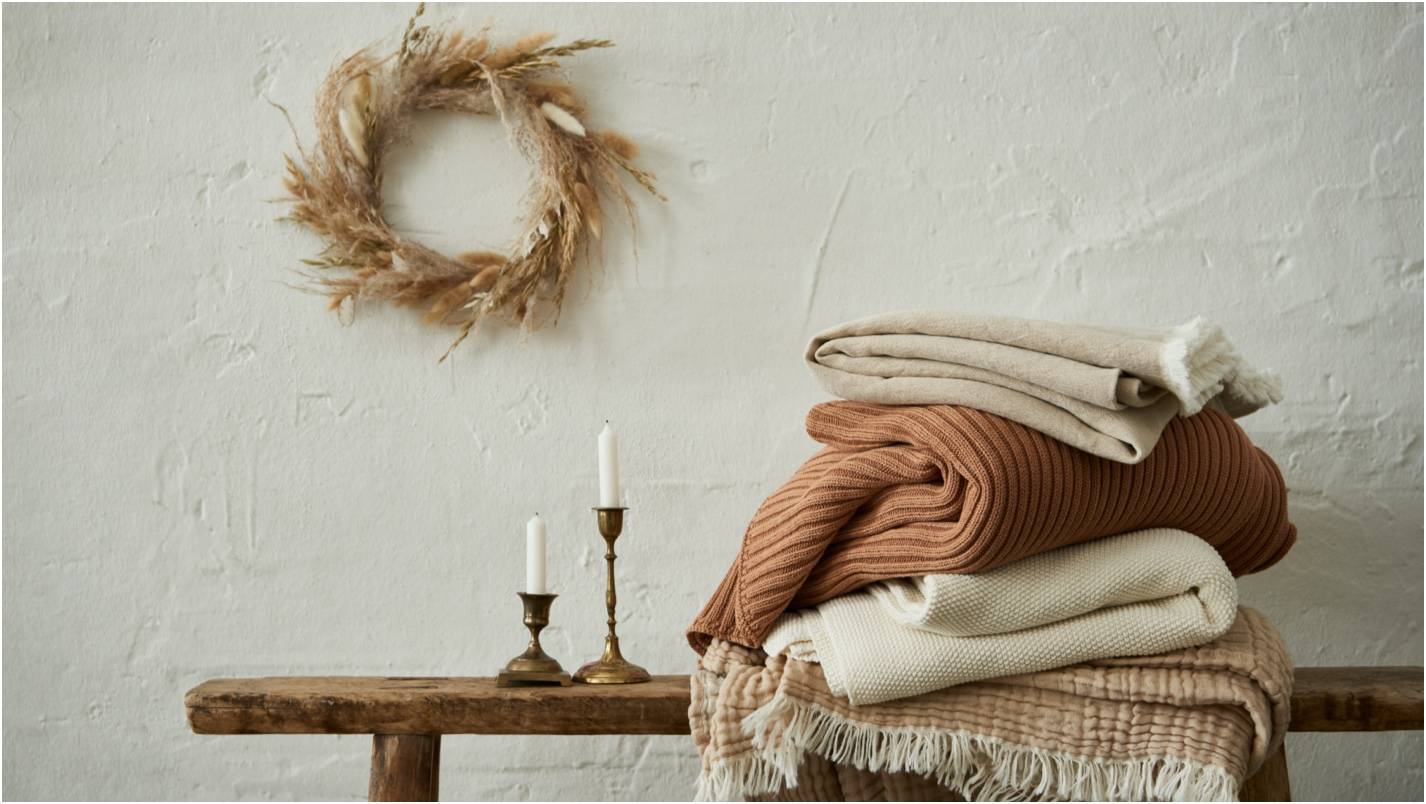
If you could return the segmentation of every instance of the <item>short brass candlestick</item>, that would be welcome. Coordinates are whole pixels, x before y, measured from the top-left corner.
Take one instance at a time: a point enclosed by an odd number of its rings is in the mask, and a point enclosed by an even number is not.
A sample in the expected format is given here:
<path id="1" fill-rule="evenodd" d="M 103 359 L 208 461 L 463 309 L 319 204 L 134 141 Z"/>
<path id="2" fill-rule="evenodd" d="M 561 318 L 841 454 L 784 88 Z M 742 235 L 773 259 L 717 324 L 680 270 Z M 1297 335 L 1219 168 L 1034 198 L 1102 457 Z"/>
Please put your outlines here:
<path id="1" fill-rule="evenodd" d="M 651 677 L 646 670 L 625 660 L 620 651 L 619 639 L 616 632 L 616 609 L 617 599 L 615 583 L 615 542 L 622 531 L 624 507 L 596 507 L 599 530 L 606 543 L 607 581 L 606 601 L 608 632 L 603 653 L 600 659 L 583 665 L 574 675 L 574 681 L 591 684 L 623 684 L 647 682 Z"/>
<path id="2" fill-rule="evenodd" d="M 497 685 L 502 687 L 537 684 L 555 684 L 568 687 L 572 683 L 569 674 L 564 671 L 559 662 L 544 652 L 539 641 L 539 633 L 548 625 L 551 606 L 557 594 L 535 594 L 520 592 L 519 596 L 523 604 L 523 623 L 530 631 L 530 641 L 524 653 L 510 660 L 497 677 Z"/>

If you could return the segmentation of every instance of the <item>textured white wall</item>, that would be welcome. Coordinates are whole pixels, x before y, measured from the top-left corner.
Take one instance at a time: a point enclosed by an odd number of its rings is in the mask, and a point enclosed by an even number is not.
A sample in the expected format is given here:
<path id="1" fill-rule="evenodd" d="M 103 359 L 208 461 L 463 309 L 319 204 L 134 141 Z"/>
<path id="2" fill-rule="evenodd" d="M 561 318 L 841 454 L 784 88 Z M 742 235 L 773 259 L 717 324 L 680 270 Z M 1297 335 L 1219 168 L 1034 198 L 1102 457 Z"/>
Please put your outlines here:
<path id="1" fill-rule="evenodd" d="M 1286 471 L 1301 542 L 1281 566 L 1243 583 L 1245 601 L 1276 618 L 1301 664 L 1422 663 L 1422 16 L 1419 7 L 433 7 L 431 18 L 616 39 L 619 48 L 576 58 L 573 75 L 602 123 L 639 139 L 671 202 L 644 205 L 638 264 L 623 234 L 610 239 L 603 275 L 579 287 L 557 328 L 528 338 L 490 330 L 437 366 L 449 337 L 403 312 L 368 310 L 348 329 L 286 283 L 319 242 L 274 216 L 288 128 L 268 100 L 285 104 L 308 135 L 313 89 L 339 56 L 402 27 L 410 6 L 8 6 L 4 11 L 4 795 L 9 798 L 362 798 L 370 744 L 364 737 L 194 737 L 184 724 L 181 693 L 207 676 L 242 674 L 490 674 L 522 645 L 517 603 L 524 519 L 537 507 L 551 523 L 555 625 L 546 644 L 570 667 L 597 654 L 602 619 L 594 438 L 602 418 L 619 424 L 630 517 L 622 552 L 626 652 L 658 672 L 686 672 L 693 662 L 680 633 L 724 570 L 757 503 L 813 449 L 800 424 L 820 393 L 800 363 L 800 348 L 816 328 L 883 309 L 931 306 L 1088 321 L 1173 324 L 1200 313 L 1223 323 L 1252 358 L 1282 371 L 1288 399 L 1244 424 Z M 443 792 L 450 798 L 687 797 L 696 766 L 687 738 L 465 738 L 445 741 Z M 524 172 L 493 122 L 434 117 L 391 177 L 391 215 L 444 248 L 499 247 L 513 232 Z M 1420 798 L 1420 735 L 1291 737 L 1294 789 L 1301 797 Z"/>

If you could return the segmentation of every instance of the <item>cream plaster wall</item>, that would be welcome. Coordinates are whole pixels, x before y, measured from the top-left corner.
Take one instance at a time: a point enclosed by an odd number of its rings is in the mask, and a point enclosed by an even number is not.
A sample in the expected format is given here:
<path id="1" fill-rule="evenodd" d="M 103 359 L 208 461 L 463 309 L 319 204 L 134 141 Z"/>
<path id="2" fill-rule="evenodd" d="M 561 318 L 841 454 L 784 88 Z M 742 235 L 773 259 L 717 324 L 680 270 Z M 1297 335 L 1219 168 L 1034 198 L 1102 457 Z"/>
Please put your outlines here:
<path id="1" fill-rule="evenodd" d="M 491 674 L 517 647 L 522 522 L 537 507 L 550 520 L 557 623 L 547 643 L 570 666 L 596 654 L 601 617 L 600 550 L 587 508 L 595 498 L 594 434 L 605 417 L 621 430 L 630 517 L 623 558 L 626 651 L 658 672 L 689 670 L 681 630 L 719 578 L 758 502 L 812 450 L 801 416 L 821 395 L 799 362 L 801 345 L 820 326 L 888 308 L 931 306 L 1116 323 L 1175 323 L 1200 314 L 1222 322 L 1250 356 L 1283 372 L 1287 400 L 1244 424 L 1285 469 L 1302 540 L 1285 563 L 1242 584 L 1245 601 L 1274 616 L 1302 664 L 1422 663 L 1422 16 L 1417 6 L 859 7 L 434 6 L 430 17 L 616 39 L 620 47 L 574 61 L 596 119 L 638 138 L 671 203 L 644 204 L 637 264 L 622 233 L 609 239 L 604 274 L 578 287 L 558 327 L 527 339 L 492 329 L 437 366 L 448 337 L 402 312 L 367 310 L 347 329 L 287 283 L 318 241 L 274 217 L 288 129 L 269 101 L 285 104 L 308 135 L 313 88 L 339 56 L 401 28 L 411 6 L 7 6 L 4 8 L 4 795 L 9 798 L 362 798 L 369 747 L 366 738 L 197 738 L 184 728 L 181 693 L 215 674 Z M 450 798 L 688 797 L 696 764 L 686 738 L 470 739 L 446 740 L 442 791 Z M 512 233 L 525 174 L 492 122 L 432 118 L 391 178 L 391 215 L 442 247 L 500 246 Z M 1420 734 L 1290 738 L 1294 788 L 1301 797 L 1419 798 L 1422 793 Z"/>

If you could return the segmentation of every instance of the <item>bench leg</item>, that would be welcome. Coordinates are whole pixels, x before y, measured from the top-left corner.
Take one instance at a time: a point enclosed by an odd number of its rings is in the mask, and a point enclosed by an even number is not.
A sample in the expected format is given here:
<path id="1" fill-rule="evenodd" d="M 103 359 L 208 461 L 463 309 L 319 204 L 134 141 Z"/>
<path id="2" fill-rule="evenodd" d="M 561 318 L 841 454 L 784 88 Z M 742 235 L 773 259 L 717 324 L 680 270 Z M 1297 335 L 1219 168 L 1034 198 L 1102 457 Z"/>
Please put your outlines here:
<path id="1" fill-rule="evenodd" d="M 1268 758 L 1257 772 L 1245 781 L 1240 792 L 1240 801 L 1275 801 L 1286 802 L 1291 801 L 1287 762 L 1285 755 L 1285 746 L 1280 746 L 1276 752 Z"/>
<path id="2" fill-rule="evenodd" d="M 438 801 L 439 760 L 441 735 L 390 735 L 374 734 L 368 797 L 370 801 Z"/>

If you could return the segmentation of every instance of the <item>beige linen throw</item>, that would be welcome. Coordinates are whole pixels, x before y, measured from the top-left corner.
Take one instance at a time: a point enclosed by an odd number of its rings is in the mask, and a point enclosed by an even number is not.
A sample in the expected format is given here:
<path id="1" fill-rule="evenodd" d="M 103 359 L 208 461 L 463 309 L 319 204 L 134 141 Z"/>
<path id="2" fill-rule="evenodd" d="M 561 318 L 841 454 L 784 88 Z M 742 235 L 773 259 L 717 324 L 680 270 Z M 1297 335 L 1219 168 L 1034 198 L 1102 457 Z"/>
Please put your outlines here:
<path id="1" fill-rule="evenodd" d="M 1211 403 L 1237 418 L 1281 399 L 1277 377 L 1254 369 L 1243 360 L 1218 326 L 1198 319 L 1170 329 L 1111 328 L 949 312 L 901 312 L 878 315 L 833 327 L 813 337 L 804 357 L 826 391 L 847 400 L 898 405 L 955 404 L 995 413 L 1083 450 L 1123 463 L 1138 463 L 1151 451 L 1166 423 L 1175 415 L 1190 416 Z"/>
<path id="2" fill-rule="evenodd" d="M 1227 633 L 1209 644 L 1154 656 L 1100 660 L 1049 671 L 965 684 L 909 698 L 860 707 L 830 693 L 820 666 L 715 640 L 692 678 L 691 730 L 701 758 L 698 797 L 722 799 L 776 795 L 790 787 L 832 792 L 840 788 L 828 769 L 834 765 L 876 774 L 915 773 L 969 799 L 1132 800 L 1232 800 L 1243 782 L 1280 743 L 1288 721 L 1292 670 L 1280 638 L 1264 617 L 1245 607 Z"/>
<path id="3" fill-rule="evenodd" d="M 1200 538 L 1180 530 L 1150 529 L 1054 550 L 989 571 L 965 575 L 934 575 L 879 583 L 806 609 L 791 610 L 782 615 L 765 641 L 763 650 L 821 664 L 830 692 L 859 706 L 907 697 L 972 681 L 1039 671 L 1100 658 L 1162 653 L 1209 642 L 1223 634 L 1236 617 L 1237 589 L 1233 576 L 1215 550 Z"/>

